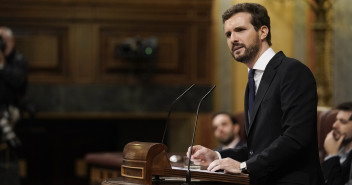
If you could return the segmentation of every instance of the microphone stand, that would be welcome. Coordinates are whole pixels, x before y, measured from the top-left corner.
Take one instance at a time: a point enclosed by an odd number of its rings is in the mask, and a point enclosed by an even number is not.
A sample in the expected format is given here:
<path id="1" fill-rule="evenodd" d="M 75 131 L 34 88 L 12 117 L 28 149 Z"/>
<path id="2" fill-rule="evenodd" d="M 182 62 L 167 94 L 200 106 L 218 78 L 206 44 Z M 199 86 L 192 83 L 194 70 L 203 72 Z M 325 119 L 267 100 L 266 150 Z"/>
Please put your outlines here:
<path id="1" fill-rule="evenodd" d="M 174 100 L 170 106 L 168 113 L 167 121 L 165 125 L 164 131 L 161 143 L 164 144 L 164 140 L 166 133 L 170 118 L 170 115 L 173 107 L 176 102 L 185 94 L 192 88 L 196 85 L 194 84 L 193 84 L 188 88 L 180 95 Z"/>
<path id="2" fill-rule="evenodd" d="M 194 84 L 193 84 L 189 87 L 180 95 L 171 103 L 168 113 L 167 121 L 166 121 L 163 135 L 161 143 L 164 144 L 165 144 L 164 141 L 166 133 L 170 118 L 170 115 L 173 107 L 176 102 L 183 96 L 192 88 L 196 85 Z M 152 181 L 157 184 L 161 181 L 164 179 L 160 179 L 160 178 L 157 174 L 153 179 Z"/>
<path id="3" fill-rule="evenodd" d="M 197 109 L 196 117 L 193 133 L 192 140 L 191 144 L 190 151 L 188 158 L 188 167 L 186 177 L 186 182 L 181 184 L 182 185 L 191 185 L 191 180 L 190 167 L 192 152 L 194 143 L 194 139 L 197 125 L 198 118 L 200 106 L 202 102 L 213 90 L 216 86 L 214 85 L 202 98 L 199 103 Z"/>

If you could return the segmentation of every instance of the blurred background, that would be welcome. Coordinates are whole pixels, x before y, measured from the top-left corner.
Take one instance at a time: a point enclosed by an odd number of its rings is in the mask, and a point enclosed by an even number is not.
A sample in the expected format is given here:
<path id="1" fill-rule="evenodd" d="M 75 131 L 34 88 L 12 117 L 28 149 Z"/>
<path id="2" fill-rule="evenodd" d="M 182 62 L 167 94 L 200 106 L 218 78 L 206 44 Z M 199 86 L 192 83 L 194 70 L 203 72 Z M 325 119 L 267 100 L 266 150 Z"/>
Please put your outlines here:
<path id="1" fill-rule="evenodd" d="M 91 173 L 85 156 L 90 153 L 122 151 L 125 144 L 132 141 L 160 142 L 171 102 L 188 87 L 192 84 L 197 85 L 176 104 L 167 130 L 166 143 L 170 152 L 185 152 L 190 143 L 198 100 L 214 85 L 217 86 L 214 92 L 203 102 L 195 142 L 212 148 L 217 144 L 214 138 L 208 136 L 212 133 L 209 114 L 216 111 L 227 111 L 233 113 L 243 112 L 244 92 L 247 81 L 247 67 L 233 60 L 229 52 L 224 36 L 221 16 L 223 12 L 233 4 L 243 2 L 258 2 L 267 7 L 271 22 L 273 50 L 277 52 L 281 50 L 288 56 L 298 59 L 309 67 L 314 74 L 318 84 L 319 106 L 330 107 L 352 99 L 352 64 L 351 60 L 352 56 L 352 7 L 349 0 L 265 0 L 257 1 L 223 0 L 46 0 L 0 0 L 0 26 L 6 26 L 12 29 L 16 42 L 16 48 L 28 61 L 29 70 L 26 100 L 34 107 L 32 114 L 24 113 L 22 119 L 16 126 L 15 131 L 22 142 L 22 146 L 18 152 L 20 168 L 21 184 L 30 185 L 88 184 Z"/>

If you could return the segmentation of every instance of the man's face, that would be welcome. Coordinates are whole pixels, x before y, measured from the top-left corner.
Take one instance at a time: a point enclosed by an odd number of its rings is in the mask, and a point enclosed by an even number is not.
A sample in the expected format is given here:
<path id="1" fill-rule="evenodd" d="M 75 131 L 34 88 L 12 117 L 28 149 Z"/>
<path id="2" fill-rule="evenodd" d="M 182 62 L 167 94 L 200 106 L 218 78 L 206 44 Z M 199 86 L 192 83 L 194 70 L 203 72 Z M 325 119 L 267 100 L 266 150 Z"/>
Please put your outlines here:
<path id="1" fill-rule="evenodd" d="M 344 139 L 343 144 L 346 144 L 352 141 L 352 121 L 350 120 L 349 120 L 352 114 L 352 111 L 339 111 L 336 117 L 336 120 L 334 124 L 333 125 L 333 135 L 336 140 L 338 140 L 342 134 L 343 135 L 345 136 Z"/>
<path id="2" fill-rule="evenodd" d="M 13 36 L 8 35 L 5 30 L 1 29 L 0 30 L 0 35 L 3 39 L 6 44 L 6 49 L 5 47 L 4 55 L 7 56 L 11 53 L 14 47 L 15 43 Z"/>
<path id="3" fill-rule="evenodd" d="M 246 12 L 241 12 L 235 14 L 224 22 L 224 27 L 225 35 L 227 39 L 227 43 L 230 50 L 231 54 L 235 60 L 246 64 L 253 60 L 257 57 L 260 47 L 260 39 L 258 31 L 256 31 L 254 27 L 251 23 L 251 14 Z"/>
<path id="4" fill-rule="evenodd" d="M 221 143 L 225 145 L 226 145 L 232 142 L 235 136 L 234 131 L 234 126 L 229 116 L 224 114 L 220 114 L 220 115 L 215 116 L 212 122 L 213 130 L 214 130 L 214 134 L 217 140 Z"/>

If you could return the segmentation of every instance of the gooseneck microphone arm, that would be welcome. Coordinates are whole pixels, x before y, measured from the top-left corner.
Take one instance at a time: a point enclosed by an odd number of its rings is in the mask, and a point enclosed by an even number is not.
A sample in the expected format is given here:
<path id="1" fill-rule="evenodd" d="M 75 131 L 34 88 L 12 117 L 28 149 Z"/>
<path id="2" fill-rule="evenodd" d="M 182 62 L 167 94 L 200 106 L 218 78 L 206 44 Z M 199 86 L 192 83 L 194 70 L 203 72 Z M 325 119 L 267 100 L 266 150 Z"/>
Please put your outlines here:
<path id="1" fill-rule="evenodd" d="M 199 112 L 200 106 L 202 102 L 213 90 L 216 86 L 215 84 L 202 98 L 199 103 L 197 108 L 195 124 L 194 123 L 194 128 L 193 133 L 192 140 L 190 148 L 190 152 L 188 158 L 188 167 L 186 177 L 186 183 L 183 183 L 189 185 L 190 185 L 191 179 L 190 171 L 190 167 L 192 152 L 194 143 L 194 139 L 196 131 L 197 124 Z"/>
<path id="2" fill-rule="evenodd" d="M 187 88 L 184 92 L 175 99 L 170 106 L 168 113 L 167 121 L 166 121 L 163 135 L 161 143 L 164 144 L 165 144 L 164 141 L 166 133 L 170 118 L 170 115 L 174 104 L 192 88 L 196 85 L 194 84 L 191 85 L 191 86 Z"/>

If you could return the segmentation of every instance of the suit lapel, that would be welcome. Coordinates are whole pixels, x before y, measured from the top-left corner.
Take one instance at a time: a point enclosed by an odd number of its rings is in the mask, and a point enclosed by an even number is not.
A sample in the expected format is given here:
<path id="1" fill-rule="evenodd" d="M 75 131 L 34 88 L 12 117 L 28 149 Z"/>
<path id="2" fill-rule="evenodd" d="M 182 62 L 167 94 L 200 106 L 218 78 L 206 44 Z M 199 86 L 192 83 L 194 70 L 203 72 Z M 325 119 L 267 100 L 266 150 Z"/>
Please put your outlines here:
<path id="1" fill-rule="evenodd" d="M 248 92 L 249 94 L 248 90 L 249 92 L 248 86 L 248 82 L 247 84 L 245 94 L 245 102 L 244 107 L 245 107 L 244 111 L 245 119 L 245 128 L 247 136 L 248 134 L 249 128 L 249 124 L 248 109 Z"/>
<path id="2" fill-rule="evenodd" d="M 281 64 L 281 62 L 285 56 L 281 51 L 275 55 L 269 62 L 264 71 L 264 73 L 260 82 L 257 93 L 255 98 L 253 114 L 253 117 L 250 121 L 247 131 L 247 135 L 249 134 L 250 130 L 254 123 L 258 110 L 263 99 L 265 97 L 266 93 L 270 86 L 273 79 L 276 74 L 277 67 Z M 249 122 L 248 118 L 247 121 L 248 122 Z"/>

